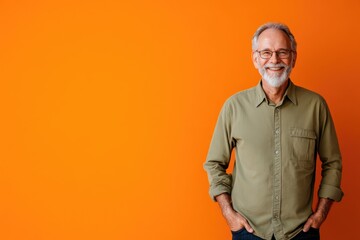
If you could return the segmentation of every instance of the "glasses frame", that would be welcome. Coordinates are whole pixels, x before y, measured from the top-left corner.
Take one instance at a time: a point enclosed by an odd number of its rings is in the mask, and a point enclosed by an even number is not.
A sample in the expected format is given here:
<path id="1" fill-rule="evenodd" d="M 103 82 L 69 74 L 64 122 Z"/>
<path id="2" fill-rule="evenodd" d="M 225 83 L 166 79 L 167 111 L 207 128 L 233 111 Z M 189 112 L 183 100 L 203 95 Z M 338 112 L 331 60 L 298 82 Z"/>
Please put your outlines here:
<path id="1" fill-rule="evenodd" d="M 278 58 L 279 57 L 281 59 L 286 59 L 290 58 L 290 53 L 297 52 L 291 49 L 282 49 L 275 51 L 268 50 L 264 49 L 266 50 L 255 50 L 255 52 L 257 52 L 259 54 L 260 58 L 268 60 L 268 59 L 272 59 L 270 58 L 273 56 L 274 52 Z M 269 58 L 264 58 L 264 57 L 261 56 L 261 52 L 262 52 L 265 51 L 271 52 L 271 54 Z M 279 54 L 280 51 L 284 51 L 285 50 L 289 52 L 289 56 L 285 57 L 280 57 Z"/>

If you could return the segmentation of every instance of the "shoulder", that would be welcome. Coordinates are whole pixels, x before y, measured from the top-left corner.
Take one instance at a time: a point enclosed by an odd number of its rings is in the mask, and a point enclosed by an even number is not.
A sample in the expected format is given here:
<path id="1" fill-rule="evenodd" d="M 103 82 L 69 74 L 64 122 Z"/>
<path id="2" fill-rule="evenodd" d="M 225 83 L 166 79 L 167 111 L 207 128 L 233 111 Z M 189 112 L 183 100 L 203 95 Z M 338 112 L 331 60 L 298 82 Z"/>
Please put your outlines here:
<path id="1" fill-rule="evenodd" d="M 226 99 L 221 110 L 221 115 L 228 117 L 226 118 L 231 118 L 235 117 L 244 112 L 247 112 L 250 107 L 254 107 L 256 102 L 257 97 L 256 92 L 256 87 L 252 87 L 252 88 L 247 89 L 237 92 Z"/>
<path id="2" fill-rule="evenodd" d="M 318 103 L 322 105 L 326 105 L 326 102 L 324 98 L 318 93 L 300 86 L 296 86 L 295 91 L 296 91 L 296 95 L 299 101 L 302 102 L 314 102 Z"/>
<path id="3" fill-rule="evenodd" d="M 239 91 L 232 95 L 226 100 L 224 105 L 227 106 L 233 106 L 233 107 L 237 106 L 242 105 L 253 102 L 256 98 L 256 86 L 251 88 Z"/>

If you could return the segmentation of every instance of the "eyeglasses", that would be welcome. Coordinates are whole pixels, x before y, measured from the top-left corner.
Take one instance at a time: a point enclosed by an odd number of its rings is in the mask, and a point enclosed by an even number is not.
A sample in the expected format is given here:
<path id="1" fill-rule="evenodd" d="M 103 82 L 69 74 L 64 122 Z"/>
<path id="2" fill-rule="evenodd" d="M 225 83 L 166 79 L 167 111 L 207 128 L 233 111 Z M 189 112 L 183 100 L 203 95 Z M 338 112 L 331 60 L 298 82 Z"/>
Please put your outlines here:
<path id="1" fill-rule="evenodd" d="M 286 49 L 282 49 L 277 51 L 266 50 L 262 50 L 260 51 L 256 50 L 256 52 L 258 52 L 261 58 L 266 59 L 270 59 L 272 57 L 273 53 L 277 53 L 275 54 L 281 59 L 286 59 L 290 57 L 290 53 L 294 51 L 292 50 Z"/>

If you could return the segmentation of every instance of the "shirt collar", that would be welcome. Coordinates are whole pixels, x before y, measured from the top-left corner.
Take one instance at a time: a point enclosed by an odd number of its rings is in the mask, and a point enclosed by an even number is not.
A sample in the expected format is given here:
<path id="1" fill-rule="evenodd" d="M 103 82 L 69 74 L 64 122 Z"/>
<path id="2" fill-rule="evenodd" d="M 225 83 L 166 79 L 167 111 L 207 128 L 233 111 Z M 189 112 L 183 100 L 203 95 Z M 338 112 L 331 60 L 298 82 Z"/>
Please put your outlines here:
<path id="1" fill-rule="evenodd" d="M 261 80 L 260 80 L 256 87 L 256 99 L 255 106 L 258 107 L 262 102 L 266 101 L 266 102 L 268 101 L 266 96 L 262 88 Z"/>
<path id="2" fill-rule="evenodd" d="M 289 80 L 289 85 L 285 93 L 285 96 L 295 105 L 297 105 L 296 88 L 296 85 L 293 84 L 291 80 Z"/>
<path id="3" fill-rule="evenodd" d="M 284 94 L 284 99 L 287 97 L 293 104 L 297 105 L 296 91 L 296 84 L 295 86 L 289 78 L 289 84 L 287 89 Z M 261 79 L 256 87 L 256 97 L 255 106 L 258 107 L 261 103 L 265 101 L 268 103 L 268 100 L 262 86 Z"/>

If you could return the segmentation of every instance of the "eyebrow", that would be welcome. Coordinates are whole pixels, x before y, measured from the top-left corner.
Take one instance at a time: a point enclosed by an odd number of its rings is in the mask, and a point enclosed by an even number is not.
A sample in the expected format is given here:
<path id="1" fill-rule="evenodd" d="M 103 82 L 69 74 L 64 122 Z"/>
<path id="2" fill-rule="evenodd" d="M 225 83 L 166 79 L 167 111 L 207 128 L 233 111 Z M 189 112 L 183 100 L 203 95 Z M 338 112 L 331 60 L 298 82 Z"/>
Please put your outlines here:
<path id="1" fill-rule="evenodd" d="M 291 50 L 288 48 L 280 48 L 274 51 L 287 50 Z M 262 51 L 273 51 L 269 48 L 264 48 L 266 49 L 259 50 Z"/>

